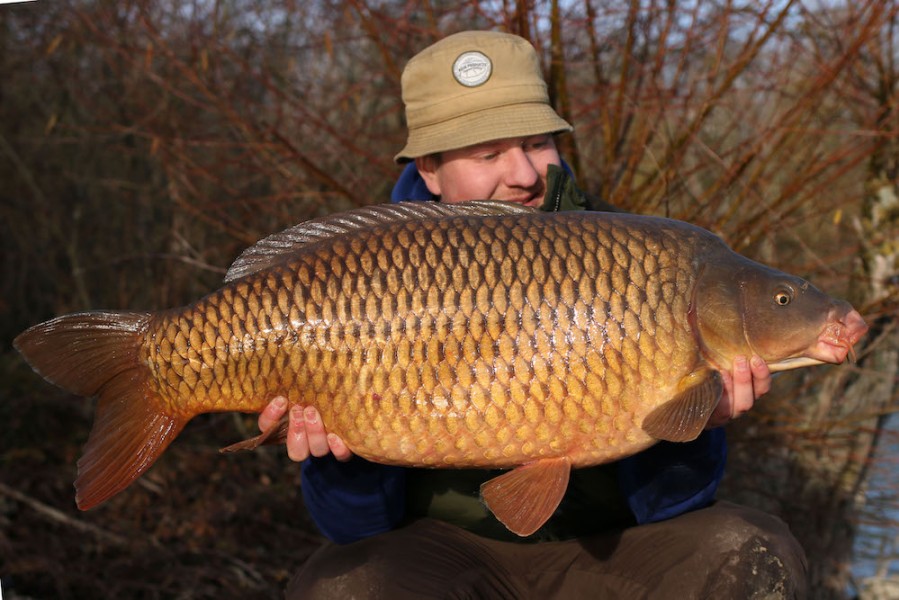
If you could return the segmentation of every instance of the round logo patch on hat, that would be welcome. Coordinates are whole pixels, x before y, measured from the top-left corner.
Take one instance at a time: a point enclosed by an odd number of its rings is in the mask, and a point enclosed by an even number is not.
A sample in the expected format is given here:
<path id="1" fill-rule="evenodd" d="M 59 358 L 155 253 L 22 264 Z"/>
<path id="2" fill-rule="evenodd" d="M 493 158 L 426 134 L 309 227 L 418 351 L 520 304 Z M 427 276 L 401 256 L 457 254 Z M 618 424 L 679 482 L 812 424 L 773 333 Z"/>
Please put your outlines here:
<path id="1" fill-rule="evenodd" d="M 492 71 L 492 62 L 487 56 L 480 52 L 476 51 L 470 51 L 462 54 L 457 58 L 453 64 L 453 75 L 457 82 L 467 87 L 475 87 L 481 85 L 487 81 L 491 75 Z"/>

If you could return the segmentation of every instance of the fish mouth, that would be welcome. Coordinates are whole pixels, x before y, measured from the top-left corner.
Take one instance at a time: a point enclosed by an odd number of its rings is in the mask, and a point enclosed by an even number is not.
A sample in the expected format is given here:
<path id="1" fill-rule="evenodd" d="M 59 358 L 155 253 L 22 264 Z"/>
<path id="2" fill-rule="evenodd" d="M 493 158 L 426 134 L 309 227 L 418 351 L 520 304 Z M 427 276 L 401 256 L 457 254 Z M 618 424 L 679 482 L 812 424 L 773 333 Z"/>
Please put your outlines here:
<path id="1" fill-rule="evenodd" d="M 853 309 L 840 316 L 838 315 L 839 309 L 835 308 L 831 313 L 823 330 L 813 345 L 799 356 L 790 357 L 769 364 L 769 368 L 772 372 L 822 364 L 841 364 L 848 359 L 853 363 L 857 361 L 854 346 L 868 331 L 868 327 L 861 315 Z"/>
<path id="2" fill-rule="evenodd" d="M 857 310 L 851 310 L 841 319 L 828 319 L 828 323 L 818 340 L 817 348 L 823 361 L 838 364 L 844 362 L 848 356 L 853 363 L 857 361 L 853 346 L 868 332 L 868 326 Z"/>

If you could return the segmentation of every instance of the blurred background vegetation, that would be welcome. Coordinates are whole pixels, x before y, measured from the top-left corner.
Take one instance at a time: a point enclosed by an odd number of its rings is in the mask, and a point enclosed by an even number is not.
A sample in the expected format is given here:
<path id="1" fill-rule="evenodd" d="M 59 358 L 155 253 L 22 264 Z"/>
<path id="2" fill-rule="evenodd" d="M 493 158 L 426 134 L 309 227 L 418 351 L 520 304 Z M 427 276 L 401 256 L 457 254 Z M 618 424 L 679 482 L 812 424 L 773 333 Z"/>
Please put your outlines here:
<path id="1" fill-rule="evenodd" d="M 253 419 L 220 415 L 199 418 L 141 482 L 94 512 L 78 513 L 73 502 L 74 465 L 90 427 L 91 405 L 40 383 L 11 348 L 14 336 L 29 325 L 62 313 L 93 308 L 157 309 L 187 303 L 218 287 L 230 260 L 256 239 L 310 217 L 385 200 L 400 170 L 391 160 L 405 138 L 399 80 L 406 59 L 446 34 L 472 28 L 514 31 L 539 48 L 556 107 L 577 129 L 559 141 L 583 188 L 629 211 L 686 219 L 717 232 L 743 254 L 810 279 L 831 294 L 851 300 L 873 326 L 854 364 L 785 373 L 752 414 L 730 425 L 731 457 L 722 495 L 784 517 L 808 551 L 814 598 L 879 597 L 899 571 L 897 428 L 888 418 L 898 408 L 899 160 L 897 1 L 556 0 L 474 1 L 337 0 L 46 1 L 0 6 L 0 420 L 0 579 L 6 596 L 44 598 L 272 597 L 320 541 L 300 504 L 297 468 L 276 450 L 222 459 L 215 450 L 254 429 Z"/>

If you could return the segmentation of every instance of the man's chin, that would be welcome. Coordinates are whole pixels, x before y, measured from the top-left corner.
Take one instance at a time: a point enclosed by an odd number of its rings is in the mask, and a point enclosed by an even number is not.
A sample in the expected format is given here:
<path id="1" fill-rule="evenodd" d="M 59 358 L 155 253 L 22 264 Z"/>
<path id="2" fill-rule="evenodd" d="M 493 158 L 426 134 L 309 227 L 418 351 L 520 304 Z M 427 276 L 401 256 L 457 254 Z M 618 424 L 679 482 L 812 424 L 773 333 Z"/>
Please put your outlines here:
<path id="1" fill-rule="evenodd" d="M 542 205 L 543 201 L 543 197 L 530 197 L 526 198 L 522 198 L 500 199 L 503 201 L 510 202 L 530 207 L 538 208 Z"/>

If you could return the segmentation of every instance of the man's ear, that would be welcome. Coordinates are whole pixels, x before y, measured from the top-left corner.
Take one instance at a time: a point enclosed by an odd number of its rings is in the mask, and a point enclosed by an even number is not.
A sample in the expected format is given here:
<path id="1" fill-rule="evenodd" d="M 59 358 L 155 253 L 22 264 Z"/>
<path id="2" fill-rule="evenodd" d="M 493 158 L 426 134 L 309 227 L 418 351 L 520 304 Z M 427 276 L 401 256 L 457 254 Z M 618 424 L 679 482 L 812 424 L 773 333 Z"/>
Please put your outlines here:
<path id="1" fill-rule="evenodd" d="M 428 155 L 414 159 L 417 168 L 428 189 L 434 196 L 441 196 L 441 188 L 437 171 L 439 164 L 439 159 L 434 155 Z"/>

